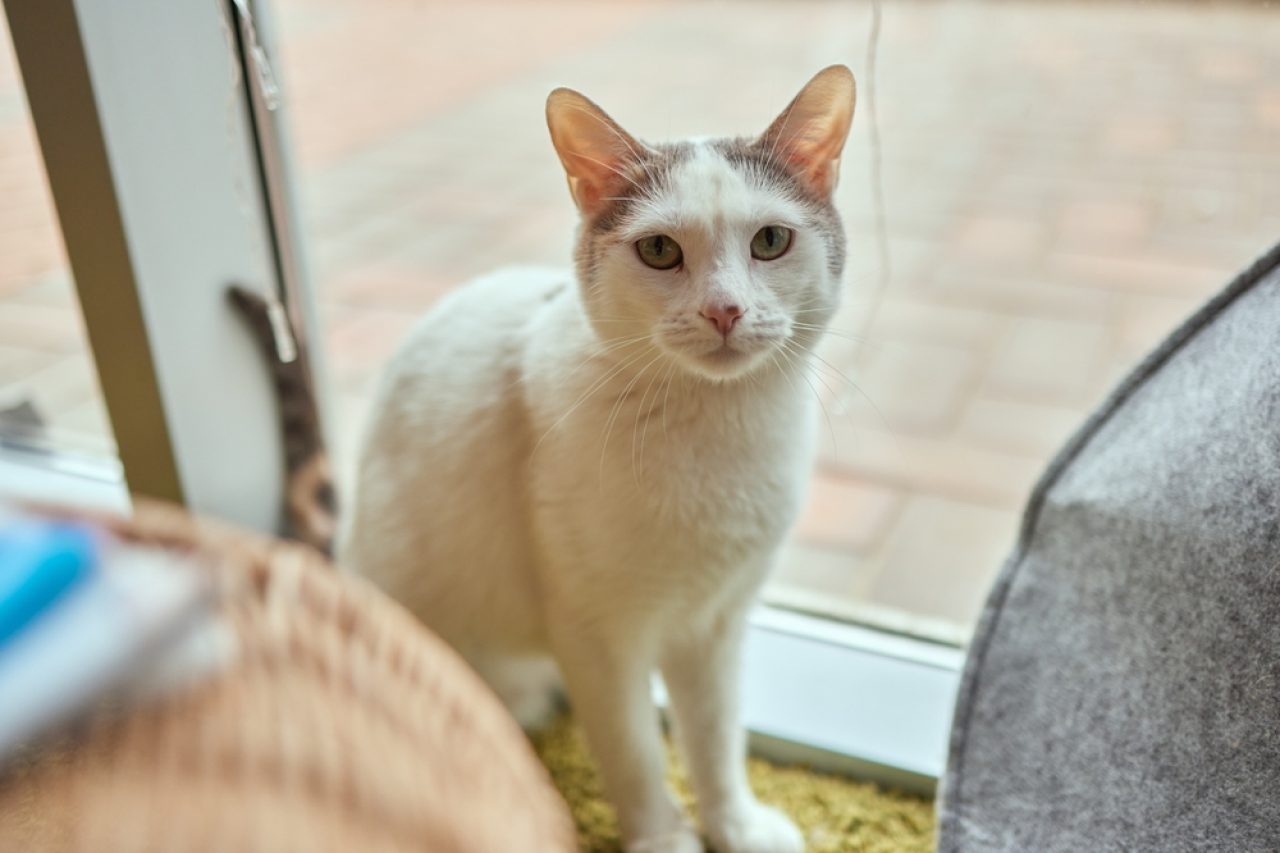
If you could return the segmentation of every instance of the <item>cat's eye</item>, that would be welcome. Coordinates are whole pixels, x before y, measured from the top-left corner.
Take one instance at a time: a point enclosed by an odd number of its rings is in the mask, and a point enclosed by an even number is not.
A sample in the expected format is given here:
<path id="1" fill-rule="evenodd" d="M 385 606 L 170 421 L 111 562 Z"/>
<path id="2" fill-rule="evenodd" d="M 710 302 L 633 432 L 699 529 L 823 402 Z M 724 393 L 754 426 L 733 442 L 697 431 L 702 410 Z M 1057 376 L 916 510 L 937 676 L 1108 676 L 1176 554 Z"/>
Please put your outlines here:
<path id="1" fill-rule="evenodd" d="M 781 226 L 771 225 L 762 228 L 756 233 L 751 242 L 751 253 L 753 258 L 766 261 L 777 259 L 787 252 L 792 242 L 793 232 L 789 229 Z"/>
<path id="2" fill-rule="evenodd" d="M 669 270 L 679 265 L 683 259 L 682 251 L 678 243 L 666 235 L 654 235 L 639 240 L 636 244 L 637 254 L 644 263 L 652 268 L 660 270 Z"/>

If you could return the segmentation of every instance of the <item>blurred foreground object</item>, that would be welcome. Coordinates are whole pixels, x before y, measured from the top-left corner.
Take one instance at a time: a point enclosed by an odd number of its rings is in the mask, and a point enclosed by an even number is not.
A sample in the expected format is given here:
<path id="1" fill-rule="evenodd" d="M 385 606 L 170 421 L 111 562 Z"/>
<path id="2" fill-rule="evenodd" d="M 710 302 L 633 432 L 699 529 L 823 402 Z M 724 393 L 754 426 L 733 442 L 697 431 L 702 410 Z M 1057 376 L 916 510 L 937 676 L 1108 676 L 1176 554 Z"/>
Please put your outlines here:
<path id="1" fill-rule="evenodd" d="M 18 750 L 31 749 L 35 738 L 108 703 L 124 709 L 147 697 L 213 673 L 232 651 L 229 632 L 210 616 L 211 591 L 208 573 L 186 557 L 169 550 L 124 545 L 88 524 L 5 511 L 0 505 L 0 696 L 13 698 L 0 703 L 0 771 Z"/>
<path id="2" fill-rule="evenodd" d="M 457 656 L 396 605 L 360 580 L 334 573 L 314 550 L 193 522 L 183 511 L 144 505 L 132 521 L 98 520 L 123 541 L 184 554 L 207 570 L 217 615 L 234 637 L 235 655 L 218 674 L 117 713 L 98 713 L 64 737 L 24 756 L 0 776 L 0 850 L 61 851 L 362 851 L 572 851 L 574 834 L 564 807 L 517 725 Z"/>
<path id="3" fill-rule="evenodd" d="M 1280 248 L 1278 244 L 1170 336 L 1123 382 L 1060 453 L 1032 494 L 1020 541 L 993 590 L 969 651 L 940 799 L 940 853 L 988 851 L 1274 851 L 1280 848 L 1280 463 Z"/>

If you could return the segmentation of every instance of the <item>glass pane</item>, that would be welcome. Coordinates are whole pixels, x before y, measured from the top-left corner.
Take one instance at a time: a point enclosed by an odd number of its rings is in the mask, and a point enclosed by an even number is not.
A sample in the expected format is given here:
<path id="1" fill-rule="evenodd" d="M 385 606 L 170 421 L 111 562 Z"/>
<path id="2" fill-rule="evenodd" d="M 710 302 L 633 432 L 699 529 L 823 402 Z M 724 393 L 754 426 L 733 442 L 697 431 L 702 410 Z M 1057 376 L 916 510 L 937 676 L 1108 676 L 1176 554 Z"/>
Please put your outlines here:
<path id="1" fill-rule="evenodd" d="M 115 457 L 115 448 L 60 236 L 59 229 L 4 16 L 0 15 L 0 286 L 0 451 L 35 448 L 55 451 L 61 456 Z"/>
<path id="2" fill-rule="evenodd" d="M 409 325 L 441 295 L 476 274 L 510 263 L 568 264 L 575 217 L 541 117 L 545 95 L 557 84 L 581 88 L 641 138 L 757 133 L 811 74 L 830 62 L 846 62 L 860 78 L 860 103 L 837 194 L 851 244 L 846 304 L 826 345 L 814 385 L 828 411 L 811 499 L 768 596 L 793 606 L 941 639 L 963 639 L 1014 536 L 1023 499 L 1051 454 L 1134 361 L 1280 233 L 1280 16 L 1263 4 L 981 2 L 959 5 L 885 2 L 876 73 L 880 166 L 873 151 L 867 43 L 872 5 L 840 2 L 480 4 L 280 0 L 277 5 L 309 234 L 343 418 L 340 440 L 348 450 L 375 373 Z M 878 221 L 882 212 L 890 264 L 883 290 Z"/>

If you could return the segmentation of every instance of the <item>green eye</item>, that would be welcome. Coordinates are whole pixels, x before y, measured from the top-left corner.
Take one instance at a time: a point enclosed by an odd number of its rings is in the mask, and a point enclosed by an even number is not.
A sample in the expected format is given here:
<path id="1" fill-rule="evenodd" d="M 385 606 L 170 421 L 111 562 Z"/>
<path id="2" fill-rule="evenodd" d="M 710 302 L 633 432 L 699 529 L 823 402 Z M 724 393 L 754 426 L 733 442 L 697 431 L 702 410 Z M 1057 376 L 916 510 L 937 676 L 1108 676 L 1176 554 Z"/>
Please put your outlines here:
<path id="1" fill-rule="evenodd" d="M 754 258 L 766 261 L 777 259 L 787 252 L 791 244 L 793 233 L 790 229 L 780 226 L 770 225 L 760 229 L 751 240 L 751 253 Z"/>
<path id="2" fill-rule="evenodd" d="M 683 259 L 682 251 L 678 243 L 668 236 L 662 235 L 656 235 L 640 239 L 636 244 L 637 252 L 641 260 L 650 267 L 660 270 L 666 270 L 671 269 L 679 265 Z"/>

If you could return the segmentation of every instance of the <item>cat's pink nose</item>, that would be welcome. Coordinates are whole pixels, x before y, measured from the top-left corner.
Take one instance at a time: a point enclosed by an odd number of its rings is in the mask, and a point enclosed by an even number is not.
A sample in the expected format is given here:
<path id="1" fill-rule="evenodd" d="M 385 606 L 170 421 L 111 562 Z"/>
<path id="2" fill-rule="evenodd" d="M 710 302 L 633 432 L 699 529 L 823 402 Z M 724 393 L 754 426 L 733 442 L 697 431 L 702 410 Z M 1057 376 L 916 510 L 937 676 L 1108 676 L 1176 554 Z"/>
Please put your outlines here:
<path id="1" fill-rule="evenodd" d="M 736 323 L 745 312 L 740 306 L 732 304 L 709 304 L 700 311 L 701 316 L 711 321 L 722 335 L 727 337 Z"/>

